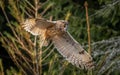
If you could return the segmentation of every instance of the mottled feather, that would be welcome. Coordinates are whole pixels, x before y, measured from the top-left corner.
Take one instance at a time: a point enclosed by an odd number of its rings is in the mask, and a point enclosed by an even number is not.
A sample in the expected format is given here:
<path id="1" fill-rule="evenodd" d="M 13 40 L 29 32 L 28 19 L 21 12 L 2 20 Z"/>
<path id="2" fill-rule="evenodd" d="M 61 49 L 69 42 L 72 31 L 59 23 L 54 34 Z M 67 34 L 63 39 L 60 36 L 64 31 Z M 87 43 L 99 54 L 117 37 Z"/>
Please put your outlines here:
<path id="1" fill-rule="evenodd" d="M 50 21 L 42 19 L 27 19 L 23 24 L 24 29 L 34 35 L 40 35 L 43 40 L 46 40 L 46 37 L 48 41 L 49 40 L 53 40 L 51 41 L 55 44 L 54 45 L 58 51 L 62 56 L 66 58 L 66 60 L 67 60 L 74 65 L 75 65 L 80 68 L 85 69 L 83 68 L 88 69 L 92 69 L 94 66 L 92 58 L 82 47 L 69 33 L 68 31 L 67 33 L 67 28 L 68 22 L 67 22 L 63 20 L 54 21 Z M 47 38 L 48 36 L 49 38 Z"/>
<path id="2" fill-rule="evenodd" d="M 27 31 L 34 35 L 40 35 L 44 34 L 46 29 L 51 27 L 55 25 L 56 24 L 49 21 L 42 19 L 35 19 L 31 18 L 33 19 L 26 19 L 24 23 L 23 24 L 23 28 Z"/>
<path id="3" fill-rule="evenodd" d="M 64 58 L 65 56 L 66 60 L 67 60 L 72 63 L 72 64 L 77 66 L 78 67 L 82 68 L 83 70 L 83 68 L 90 69 L 94 67 L 93 60 L 92 62 L 92 57 L 85 51 L 77 41 L 73 39 L 73 37 L 68 33 L 70 32 L 65 32 L 65 33 L 61 35 L 57 35 L 52 38 L 52 40 L 56 48 L 59 52 L 62 56 L 63 55 Z"/>

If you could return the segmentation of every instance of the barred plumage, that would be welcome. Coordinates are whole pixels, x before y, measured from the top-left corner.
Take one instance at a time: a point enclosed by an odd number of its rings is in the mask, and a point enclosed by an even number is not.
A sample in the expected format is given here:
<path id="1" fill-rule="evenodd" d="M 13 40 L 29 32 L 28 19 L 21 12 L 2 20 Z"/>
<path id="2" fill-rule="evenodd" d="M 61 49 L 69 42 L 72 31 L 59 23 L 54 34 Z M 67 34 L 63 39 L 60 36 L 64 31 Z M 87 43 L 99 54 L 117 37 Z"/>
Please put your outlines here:
<path id="1" fill-rule="evenodd" d="M 92 69 L 94 66 L 92 59 L 92 58 L 81 46 L 69 33 L 66 29 L 67 29 L 68 22 L 64 21 L 65 20 L 51 21 L 40 19 L 27 19 L 23 24 L 24 29 L 29 32 L 33 34 L 34 35 L 38 35 L 43 36 L 41 37 L 45 39 L 44 40 L 48 39 L 49 40 L 53 40 L 51 41 L 55 44 L 54 45 L 58 51 L 62 56 L 66 58 L 66 60 L 67 60 L 74 65 L 83 69 L 84 68 L 88 69 Z"/>

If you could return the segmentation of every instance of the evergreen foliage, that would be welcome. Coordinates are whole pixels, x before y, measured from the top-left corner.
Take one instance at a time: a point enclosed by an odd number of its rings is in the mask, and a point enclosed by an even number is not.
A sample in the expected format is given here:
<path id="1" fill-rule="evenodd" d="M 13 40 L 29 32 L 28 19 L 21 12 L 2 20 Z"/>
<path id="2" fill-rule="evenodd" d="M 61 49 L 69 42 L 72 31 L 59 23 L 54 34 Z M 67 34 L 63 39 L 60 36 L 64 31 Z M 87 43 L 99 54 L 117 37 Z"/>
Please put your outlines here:
<path id="1" fill-rule="evenodd" d="M 58 20 L 62 19 L 66 19 L 69 21 L 69 25 L 68 30 L 73 36 L 77 41 L 79 41 L 85 49 L 88 49 L 87 34 L 87 29 L 85 13 L 84 0 L 40 0 L 38 3 L 38 0 L 0 0 L 0 53 L 0 75 L 53 75 L 119 75 L 120 73 L 119 71 L 120 67 L 120 27 L 120 0 L 106 0 L 86 1 L 88 2 L 88 6 L 90 25 L 91 39 L 92 55 L 94 59 L 96 66 L 96 67 L 90 74 L 89 71 L 79 69 L 70 64 L 66 61 L 64 59 L 55 49 L 54 51 L 54 47 L 52 43 L 50 43 L 48 47 L 43 47 L 42 49 L 42 42 L 39 37 L 35 37 L 31 35 L 22 28 L 22 22 L 27 18 L 36 17 L 34 18 L 41 17 L 47 19 Z M 37 42 L 36 44 L 36 40 L 38 40 Z"/>

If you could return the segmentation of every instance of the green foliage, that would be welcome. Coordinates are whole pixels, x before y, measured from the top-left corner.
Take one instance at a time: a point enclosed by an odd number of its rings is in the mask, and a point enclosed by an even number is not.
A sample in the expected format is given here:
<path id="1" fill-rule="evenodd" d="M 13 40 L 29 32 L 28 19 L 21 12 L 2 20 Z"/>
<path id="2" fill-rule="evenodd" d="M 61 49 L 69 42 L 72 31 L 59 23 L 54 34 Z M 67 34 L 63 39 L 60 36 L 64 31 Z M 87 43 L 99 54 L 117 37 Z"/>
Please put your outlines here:
<path id="1" fill-rule="evenodd" d="M 7 0 L 8 2 L 7 3 L 1 0 L 0 3 L 0 7 L 3 13 L 0 14 L 0 27 L 1 25 L 0 32 L 0 41 L 2 45 L 6 50 L 18 68 L 18 70 L 13 67 L 10 67 L 10 69 L 5 70 L 2 62 L 0 59 L 0 73 L 1 75 L 8 74 L 6 75 L 11 75 L 15 74 L 20 75 L 26 74 L 27 75 L 31 74 L 34 75 L 40 74 L 47 75 L 87 75 L 87 71 L 79 69 L 70 64 L 66 61 L 64 59 L 56 50 L 54 52 L 54 48 L 52 44 L 51 44 L 47 47 L 40 48 L 42 47 L 40 46 L 43 41 L 41 41 L 38 37 L 37 40 L 38 40 L 35 47 L 35 38 L 37 37 L 31 36 L 28 32 L 24 31 L 21 25 L 24 19 L 32 17 L 43 17 L 46 19 L 50 19 L 52 16 L 52 20 L 66 19 L 67 15 L 70 14 L 70 17 L 68 17 L 69 24 L 68 31 L 72 34 L 74 38 L 82 44 L 84 44 L 84 46 L 87 50 L 87 28 L 86 23 L 85 10 L 83 5 L 81 1 L 65 0 L 47 0 L 42 2 L 38 2 L 37 6 L 41 8 L 37 10 L 39 11 L 35 11 L 36 7 L 35 1 L 38 1 L 36 0 L 20 0 L 22 1 L 16 0 Z M 120 74 L 118 65 L 120 65 L 120 61 L 119 63 L 120 57 L 120 41 L 120 37 L 118 37 L 120 34 L 120 24 L 119 26 L 120 21 L 119 16 L 120 18 L 120 1 L 110 0 L 97 0 L 99 1 L 95 1 L 99 7 L 97 7 L 98 9 L 95 8 L 94 2 L 90 2 L 91 5 L 88 6 L 90 23 L 91 35 L 93 54 L 92 54 L 94 58 L 96 66 L 95 70 L 93 70 L 91 75 L 118 75 Z M 80 2 L 81 4 L 78 3 Z M 111 38 L 113 39 L 108 39 Z"/>

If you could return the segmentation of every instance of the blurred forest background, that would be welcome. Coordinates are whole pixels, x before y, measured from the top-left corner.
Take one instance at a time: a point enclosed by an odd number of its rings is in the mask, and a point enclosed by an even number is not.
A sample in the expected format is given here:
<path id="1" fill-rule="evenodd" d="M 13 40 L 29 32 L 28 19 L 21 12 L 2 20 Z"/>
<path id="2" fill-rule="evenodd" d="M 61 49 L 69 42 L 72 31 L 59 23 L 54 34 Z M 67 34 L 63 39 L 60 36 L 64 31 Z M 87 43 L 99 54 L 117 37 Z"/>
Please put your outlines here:
<path id="1" fill-rule="evenodd" d="M 35 17 L 33 18 L 41 17 L 47 19 L 58 20 L 62 19 L 66 19 L 69 21 L 69 25 L 68 30 L 77 41 L 87 50 L 88 48 L 88 40 L 87 31 L 86 16 L 85 5 L 84 7 L 85 0 L 33 0 L 0 0 L 0 75 L 120 75 L 120 0 L 87 0 L 88 4 L 88 10 L 89 20 L 90 26 L 91 40 L 92 55 L 96 65 L 95 69 L 91 72 L 77 68 L 66 61 L 54 48 L 53 44 L 51 43 L 46 47 L 42 47 L 42 41 L 38 38 L 34 36 L 33 36 L 24 30 L 21 25 L 26 18 L 30 18 Z"/>

